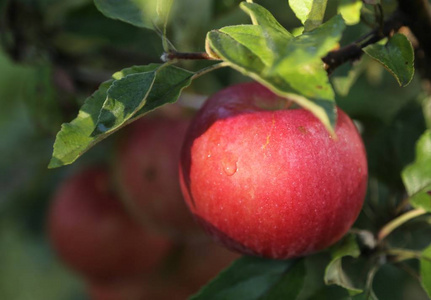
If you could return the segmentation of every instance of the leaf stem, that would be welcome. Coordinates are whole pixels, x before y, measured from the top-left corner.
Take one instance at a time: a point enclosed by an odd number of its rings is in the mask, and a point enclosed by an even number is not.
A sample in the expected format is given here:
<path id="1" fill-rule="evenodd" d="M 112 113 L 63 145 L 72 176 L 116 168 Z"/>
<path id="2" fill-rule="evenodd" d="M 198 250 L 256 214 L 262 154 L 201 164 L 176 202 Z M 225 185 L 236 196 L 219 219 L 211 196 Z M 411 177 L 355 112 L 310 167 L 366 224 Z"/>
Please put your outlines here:
<path id="1" fill-rule="evenodd" d="M 381 35 L 383 35 L 384 18 L 384 14 L 383 9 L 381 4 L 376 4 L 378 5 L 374 6 L 376 22 L 379 26 L 379 30 Z"/>
<path id="2" fill-rule="evenodd" d="M 418 209 L 412 210 L 405 213 L 396 218 L 385 225 L 379 232 L 377 238 L 379 242 L 383 240 L 385 238 L 393 231 L 400 226 L 410 220 L 421 215 L 425 214 L 426 212 L 424 209 L 420 208 Z"/>
<path id="3" fill-rule="evenodd" d="M 205 68 L 202 69 L 196 72 L 195 73 L 192 77 L 194 79 L 195 79 L 212 71 L 217 69 L 229 66 L 229 63 L 225 62 L 219 62 L 221 63 L 214 64 Z"/>

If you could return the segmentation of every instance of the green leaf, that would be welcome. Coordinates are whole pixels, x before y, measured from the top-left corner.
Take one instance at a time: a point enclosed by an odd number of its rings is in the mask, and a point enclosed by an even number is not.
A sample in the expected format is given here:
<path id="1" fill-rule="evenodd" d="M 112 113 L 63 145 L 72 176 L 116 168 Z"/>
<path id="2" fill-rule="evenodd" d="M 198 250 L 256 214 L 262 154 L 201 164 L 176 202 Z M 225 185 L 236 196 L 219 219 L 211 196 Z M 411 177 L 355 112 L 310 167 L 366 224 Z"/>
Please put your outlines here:
<path id="1" fill-rule="evenodd" d="M 220 273 L 218 277 L 216 278 L 206 286 L 197 294 L 190 299 L 195 300 L 203 299 L 208 300 L 235 299 L 245 299 L 249 300 L 258 299 L 295 299 L 302 288 L 303 281 L 305 276 L 305 269 L 303 261 L 286 260 L 282 261 L 251 257 L 244 257 L 232 263 L 232 266 Z"/>
<path id="2" fill-rule="evenodd" d="M 306 272 L 305 264 L 304 260 L 300 260 L 280 278 L 280 280 L 267 291 L 259 300 L 267 300 L 290 299 L 296 299 L 300 293 L 304 285 L 305 278 Z"/>
<path id="3" fill-rule="evenodd" d="M 191 83 L 194 73 L 169 65 L 150 64 L 152 65 L 128 68 L 114 74 L 113 79 L 102 84 L 96 92 L 86 100 L 77 117 L 72 122 L 63 124 L 61 130 L 57 135 L 54 145 L 53 156 L 49 165 L 49 169 L 73 163 L 76 159 L 97 143 L 122 127 L 152 110 L 167 103 L 172 103 L 176 101 L 182 89 L 186 87 Z M 156 76 L 149 85 L 148 76 Z"/>
<path id="4" fill-rule="evenodd" d="M 420 138 L 416 145 L 416 156 L 415 161 L 403 170 L 401 175 L 412 205 L 417 208 L 422 208 L 431 213 L 431 196 L 429 193 L 431 190 L 431 131 L 427 130 Z"/>
<path id="5" fill-rule="evenodd" d="M 94 145 L 97 141 L 90 136 L 95 127 L 100 110 L 106 98 L 107 91 L 113 81 L 112 79 L 101 84 L 98 90 L 86 100 L 75 119 L 69 123 L 62 124 L 60 132 L 57 135 L 54 145 L 53 155 L 48 167 L 53 168 L 59 167 L 73 162 L 89 148 Z"/>
<path id="6" fill-rule="evenodd" d="M 362 61 L 356 63 L 352 66 L 351 64 L 345 64 L 336 69 L 334 73 L 331 76 L 331 80 L 333 84 L 335 91 L 340 95 L 344 97 L 349 94 L 351 88 L 357 80 L 361 74 L 365 71 L 365 66 L 363 62 L 365 60 L 360 60 Z"/>
<path id="7" fill-rule="evenodd" d="M 322 22 L 326 10 L 327 0 L 289 0 L 289 4 L 291 8 L 294 12 L 296 16 L 304 25 L 305 31 L 309 31 L 314 29 L 319 26 Z"/>
<path id="8" fill-rule="evenodd" d="M 411 81 L 414 74 L 414 53 L 412 45 L 405 35 L 396 33 L 385 45 L 376 44 L 370 45 L 364 48 L 364 52 L 384 66 L 397 80 L 400 86 L 407 86 Z"/>
<path id="9" fill-rule="evenodd" d="M 265 85 L 274 92 L 293 101 L 312 112 L 325 126 L 332 135 L 333 127 L 336 121 L 336 114 L 334 98 L 334 93 L 330 84 L 322 63 L 321 58 L 337 44 L 345 27 L 343 20 L 340 16 L 335 17 L 318 28 L 310 32 L 294 37 L 282 27 L 270 14 L 265 8 L 253 3 L 243 3 L 242 8 L 252 16 L 256 25 L 244 25 L 224 27 L 219 30 L 210 31 L 207 36 L 207 52 L 214 57 L 226 61 L 233 68 Z"/>
<path id="10" fill-rule="evenodd" d="M 172 0 L 124 0 L 120 1 L 116 0 L 94 0 L 96 7 L 106 16 L 110 18 L 120 20 L 124 22 L 129 23 L 135 26 L 152 29 L 155 23 L 157 25 L 164 24 L 168 16 L 170 8 L 172 4 Z"/>
<path id="11" fill-rule="evenodd" d="M 291 77 L 284 77 L 278 74 L 271 74 L 265 73 L 267 67 L 263 61 L 264 57 L 260 57 L 256 55 L 249 49 L 227 34 L 221 31 L 210 31 L 207 36 L 207 40 L 212 50 L 219 57 L 228 62 L 231 67 L 265 85 L 274 92 L 295 102 L 306 109 L 310 110 L 325 126 L 330 133 L 334 133 L 333 128 L 336 118 L 335 104 L 333 99 L 323 99 L 319 98 L 309 99 L 299 93 L 310 95 L 313 91 L 308 91 L 307 88 L 311 83 L 299 80 L 302 78 L 311 78 L 313 83 L 318 82 L 320 84 L 315 86 L 318 89 L 328 86 L 326 74 L 323 78 L 321 73 L 316 72 L 316 64 L 303 69 L 303 72 L 296 73 L 292 71 L 291 74 L 283 74 Z M 254 48 L 254 52 L 264 52 L 264 49 Z M 290 83 L 294 84 L 298 84 L 297 90 L 292 87 Z"/>
<path id="12" fill-rule="evenodd" d="M 280 54 L 286 52 L 284 47 L 287 41 L 292 39 L 293 35 L 287 31 L 284 27 L 280 25 L 276 19 L 272 16 L 270 12 L 261 6 L 253 3 L 241 2 L 241 8 L 250 16 L 253 21 L 254 25 L 259 25 L 260 34 L 260 38 L 263 36 L 266 43 L 267 50 L 271 55 L 272 60 L 267 63 L 274 63 L 274 60 L 278 58 Z M 243 42 L 247 42 L 247 38 L 245 41 L 243 38 Z M 256 28 L 256 26 L 252 26 L 250 27 Z"/>
<path id="13" fill-rule="evenodd" d="M 292 38 L 293 37 L 275 18 L 270 12 L 263 7 L 257 4 L 253 3 L 241 2 L 240 6 L 245 12 L 249 14 L 253 21 L 253 25 L 260 25 L 264 27 L 271 28 L 288 38 Z"/>
<path id="14" fill-rule="evenodd" d="M 92 136 L 96 136 L 103 133 L 107 133 L 114 130 L 123 124 L 133 116 L 141 107 L 145 105 L 145 101 L 150 90 L 154 82 L 156 74 L 156 70 L 153 71 L 133 74 L 128 75 L 120 80 L 116 80 L 107 91 L 107 98 L 104 103 L 100 112 L 96 126 Z"/>
<path id="15" fill-rule="evenodd" d="M 431 298 L 431 246 L 430 244 L 422 253 L 422 257 L 420 261 L 420 265 L 421 283 L 424 289 L 430 298 Z"/>
<path id="16" fill-rule="evenodd" d="M 362 0 L 339 0 L 338 9 L 338 13 L 341 14 L 347 25 L 353 25 L 358 24 L 360 20 L 362 4 L 363 4 Z"/>
<path id="17" fill-rule="evenodd" d="M 355 295 L 363 292 L 361 289 L 355 288 L 346 274 L 342 268 L 342 258 L 348 256 L 356 258 L 360 255 L 360 251 L 358 246 L 354 235 L 347 235 L 342 241 L 331 248 L 332 259 L 326 268 L 324 278 L 325 284 L 329 285 L 334 284 L 338 285 L 348 290 L 351 295 Z"/>

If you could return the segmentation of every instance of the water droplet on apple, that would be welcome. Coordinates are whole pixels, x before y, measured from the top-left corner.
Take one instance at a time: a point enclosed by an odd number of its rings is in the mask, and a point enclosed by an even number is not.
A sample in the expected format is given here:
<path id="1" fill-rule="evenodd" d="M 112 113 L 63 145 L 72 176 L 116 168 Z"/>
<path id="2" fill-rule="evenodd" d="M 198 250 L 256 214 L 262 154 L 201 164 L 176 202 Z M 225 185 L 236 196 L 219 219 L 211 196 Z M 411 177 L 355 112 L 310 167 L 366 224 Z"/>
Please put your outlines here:
<path id="1" fill-rule="evenodd" d="M 225 174 L 229 176 L 231 176 L 235 174 L 237 170 L 237 168 L 236 164 L 231 164 L 233 165 L 226 165 L 224 169 Z"/>
<path id="2" fill-rule="evenodd" d="M 237 159 L 234 155 L 228 154 L 223 161 L 223 169 L 226 175 L 230 176 L 234 175 L 237 171 Z"/>

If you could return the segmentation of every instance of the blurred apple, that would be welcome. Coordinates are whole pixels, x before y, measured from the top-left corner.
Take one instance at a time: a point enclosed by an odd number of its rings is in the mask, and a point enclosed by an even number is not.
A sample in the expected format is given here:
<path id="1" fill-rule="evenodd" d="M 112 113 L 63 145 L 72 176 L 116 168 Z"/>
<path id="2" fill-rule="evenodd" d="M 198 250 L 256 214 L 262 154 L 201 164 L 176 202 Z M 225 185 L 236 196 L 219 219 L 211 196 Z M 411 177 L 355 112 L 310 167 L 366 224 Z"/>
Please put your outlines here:
<path id="1" fill-rule="evenodd" d="M 120 142 L 114 169 L 117 184 L 125 201 L 140 220 L 147 224 L 177 235 L 199 230 L 185 204 L 181 192 L 179 183 L 178 166 L 182 141 L 189 123 L 188 119 L 179 116 L 169 117 L 164 116 L 155 118 L 143 118 L 130 125 L 124 137 Z"/>
<path id="2" fill-rule="evenodd" d="M 242 256 L 235 252 L 233 252 L 217 244 L 208 238 L 206 239 L 185 245 L 184 251 L 178 265 L 178 272 L 176 275 L 177 280 L 185 287 L 186 287 L 190 296 L 196 293 L 204 286 L 217 276 L 220 272 L 229 266 L 235 260 Z"/>
<path id="3" fill-rule="evenodd" d="M 100 167 L 94 167 L 82 171 L 64 181 L 54 196 L 48 219 L 48 231 L 51 243 L 58 255 L 69 267 L 90 278 L 113 278 L 134 276 L 151 271 L 160 265 L 171 250 L 172 244 L 169 238 L 149 228 L 145 228 L 136 222 L 127 214 L 117 196 L 112 192 L 112 188 L 107 171 Z"/>
<path id="4" fill-rule="evenodd" d="M 204 239 L 196 240 L 192 243 L 178 244 L 176 250 L 171 252 L 173 255 L 166 260 L 164 266 L 140 278 L 136 278 L 123 280 L 105 281 L 94 281 L 89 283 L 88 288 L 90 299 L 95 300 L 143 300 L 147 299 L 156 300 L 186 300 L 192 295 L 196 294 L 202 287 L 216 277 L 218 273 L 230 265 L 236 259 L 241 255 L 230 251 L 216 244 L 205 236 Z"/>

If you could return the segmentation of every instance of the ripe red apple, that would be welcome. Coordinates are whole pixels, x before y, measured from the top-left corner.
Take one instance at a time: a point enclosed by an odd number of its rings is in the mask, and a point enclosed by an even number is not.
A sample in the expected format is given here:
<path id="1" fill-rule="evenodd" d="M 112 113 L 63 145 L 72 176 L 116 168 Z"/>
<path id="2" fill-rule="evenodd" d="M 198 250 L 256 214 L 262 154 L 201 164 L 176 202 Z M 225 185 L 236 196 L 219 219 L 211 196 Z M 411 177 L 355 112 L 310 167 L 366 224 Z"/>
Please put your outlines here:
<path id="1" fill-rule="evenodd" d="M 184 202 L 180 187 L 178 173 L 178 165 L 181 147 L 190 119 L 177 116 L 170 118 L 165 117 L 149 118 L 143 118 L 130 125 L 119 147 L 115 168 L 116 179 L 122 195 L 131 208 L 136 214 L 138 218 L 146 223 L 175 234 L 196 231 L 197 227 Z"/>
<path id="2" fill-rule="evenodd" d="M 86 277 L 100 279 L 133 276 L 153 270 L 164 260 L 171 248 L 171 242 L 168 237 L 144 227 L 134 221 L 126 212 L 116 195 L 112 192 L 108 174 L 104 168 L 94 167 L 80 172 L 64 181 L 54 197 L 49 215 L 48 224 L 49 237 L 53 247 L 59 256 L 66 264 Z"/>
<path id="3" fill-rule="evenodd" d="M 278 259 L 302 256 L 324 249 L 339 240 L 353 224 L 361 209 L 366 191 L 367 177 L 367 166 L 366 155 L 361 138 L 349 117 L 338 108 L 338 121 L 335 129 L 338 139 L 332 139 L 322 124 L 309 112 L 303 109 L 284 109 L 287 99 L 280 98 L 261 85 L 253 82 L 230 87 L 212 96 L 197 114 L 187 133 L 181 155 L 180 171 L 183 194 L 192 213 L 211 236 L 228 247 L 242 253 Z"/>

